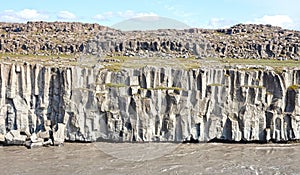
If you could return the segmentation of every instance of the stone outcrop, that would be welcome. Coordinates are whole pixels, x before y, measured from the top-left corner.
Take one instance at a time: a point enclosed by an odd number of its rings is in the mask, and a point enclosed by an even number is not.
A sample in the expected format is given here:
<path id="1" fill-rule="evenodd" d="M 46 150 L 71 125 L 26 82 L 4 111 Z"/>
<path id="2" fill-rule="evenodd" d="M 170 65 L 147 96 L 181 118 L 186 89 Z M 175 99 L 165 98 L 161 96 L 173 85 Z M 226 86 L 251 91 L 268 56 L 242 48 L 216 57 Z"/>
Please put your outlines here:
<path id="1" fill-rule="evenodd" d="M 156 57 L 184 57 L 196 57 L 200 58 L 204 57 L 227 58 L 276 59 L 284 60 L 289 59 L 300 60 L 300 32 L 267 25 L 239 24 L 227 29 L 222 29 L 212 30 L 195 28 L 183 30 L 169 30 L 139 31 L 123 32 L 95 24 L 91 24 L 56 22 L 52 23 L 46 22 L 29 22 L 26 24 L 4 23 L 0 23 L 0 53 L 10 54 L 49 55 L 57 54 L 70 55 L 87 54 L 92 55 L 117 56 Z"/>
<path id="2" fill-rule="evenodd" d="M 230 67 L 221 66 L 217 67 L 203 67 L 187 70 L 168 67 L 159 67 L 147 66 L 140 68 L 129 68 L 113 71 L 103 68 L 64 67 L 58 68 L 26 63 L 22 64 L 0 63 L 0 140 L 8 144 L 23 144 L 28 143 L 30 147 L 40 146 L 44 144 L 62 144 L 64 140 L 73 141 L 95 141 L 99 140 L 114 141 L 176 141 L 180 142 L 191 136 L 200 141 L 208 141 L 216 138 L 231 141 L 266 141 L 270 140 L 283 141 L 300 139 L 300 99 L 299 95 L 300 73 L 300 68 L 292 68 L 280 72 L 271 68 L 260 67 L 256 66 Z"/>
<path id="3" fill-rule="evenodd" d="M 114 30 L 107 27 L 96 24 L 89 24 L 74 22 L 42 22 L 29 22 L 25 24 L 21 23 L 0 23 L 0 53 L 18 54 L 31 55 L 51 55 L 60 54 L 73 55 L 82 52 L 85 48 L 86 42 L 92 38 L 96 35 L 101 31 L 109 32 Z"/>

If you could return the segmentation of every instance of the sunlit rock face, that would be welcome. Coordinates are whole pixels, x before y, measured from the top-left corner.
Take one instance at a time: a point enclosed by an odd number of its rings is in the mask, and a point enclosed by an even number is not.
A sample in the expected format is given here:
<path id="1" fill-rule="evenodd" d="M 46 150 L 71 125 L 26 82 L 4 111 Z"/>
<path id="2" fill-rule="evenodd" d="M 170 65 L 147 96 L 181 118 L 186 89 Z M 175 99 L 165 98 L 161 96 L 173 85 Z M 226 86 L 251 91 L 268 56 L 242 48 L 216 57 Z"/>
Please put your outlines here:
<path id="1" fill-rule="evenodd" d="M 230 141 L 264 141 L 271 140 L 282 141 L 300 139 L 300 100 L 299 95 L 300 69 L 292 69 L 280 72 L 259 67 L 248 68 L 244 67 L 213 67 L 194 69 L 181 69 L 155 66 L 138 68 L 131 68 L 114 71 L 103 68 L 99 69 L 77 67 L 73 66 L 60 68 L 29 64 L 21 64 L 1 63 L 0 72 L 0 135 L 1 141 L 9 141 L 9 143 L 21 143 L 34 134 L 41 137 L 47 131 L 53 131 L 55 136 L 70 141 L 95 141 L 99 140 L 114 141 L 182 141 L 191 135 L 200 141 L 208 141 L 215 138 Z"/>

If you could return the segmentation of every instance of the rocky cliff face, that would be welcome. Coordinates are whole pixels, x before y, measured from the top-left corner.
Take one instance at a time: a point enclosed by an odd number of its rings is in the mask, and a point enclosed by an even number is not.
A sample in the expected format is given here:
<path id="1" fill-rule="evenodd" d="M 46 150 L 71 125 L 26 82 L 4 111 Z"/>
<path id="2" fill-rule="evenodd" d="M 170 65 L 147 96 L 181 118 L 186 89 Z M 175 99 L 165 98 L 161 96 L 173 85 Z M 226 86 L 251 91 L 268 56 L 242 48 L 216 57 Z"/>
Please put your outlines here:
<path id="1" fill-rule="evenodd" d="M 9 143 L 22 142 L 36 134 L 42 139 L 46 131 L 52 131 L 54 140 L 65 139 L 71 141 L 94 141 L 98 140 L 117 141 L 182 141 L 191 134 L 201 141 L 208 141 L 215 138 L 236 141 L 244 140 L 251 141 L 257 140 L 262 141 L 273 139 L 278 141 L 300 139 L 300 98 L 299 94 L 300 74 L 300 69 L 291 69 L 280 72 L 268 68 L 258 67 L 211 67 L 186 70 L 167 67 L 147 67 L 121 70 L 113 72 L 103 68 L 90 68 L 72 67 L 59 68 L 28 64 L 28 63 L 21 64 L 1 63 L 0 71 L 0 104 L 1 108 L 0 119 L 0 139 Z"/>
<path id="2" fill-rule="evenodd" d="M 170 30 L 140 31 L 123 32 L 95 24 L 91 24 L 56 22 L 52 23 L 46 22 L 29 22 L 26 24 L 0 23 L 0 53 L 4 54 L 45 55 L 63 54 L 64 55 L 75 55 L 79 53 L 98 55 L 111 56 L 161 57 L 165 58 L 168 57 L 200 57 L 230 58 L 285 59 L 289 59 L 300 60 L 300 35 L 299 31 L 286 30 L 281 28 L 268 25 L 237 25 L 227 29 L 210 30 L 206 29 Z"/>
<path id="3" fill-rule="evenodd" d="M 300 35 L 298 31 L 285 30 L 279 27 L 275 27 L 268 25 L 246 25 L 240 24 L 227 29 L 212 30 L 204 29 L 172 30 L 166 30 L 148 31 L 142 32 L 138 31 L 128 32 L 115 32 L 109 35 L 101 33 L 94 38 L 88 41 L 85 53 L 93 54 L 94 53 L 101 53 L 104 55 L 119 55 L 145 57 L 184 57 L 182 58 L 191 57 L 205 58 L 209 57 L 220 58 L 226 58 L 275 59 L 290 59 L 299 60 L 300 54 L 299 45 L 300 47 L 299 39 Z"/>

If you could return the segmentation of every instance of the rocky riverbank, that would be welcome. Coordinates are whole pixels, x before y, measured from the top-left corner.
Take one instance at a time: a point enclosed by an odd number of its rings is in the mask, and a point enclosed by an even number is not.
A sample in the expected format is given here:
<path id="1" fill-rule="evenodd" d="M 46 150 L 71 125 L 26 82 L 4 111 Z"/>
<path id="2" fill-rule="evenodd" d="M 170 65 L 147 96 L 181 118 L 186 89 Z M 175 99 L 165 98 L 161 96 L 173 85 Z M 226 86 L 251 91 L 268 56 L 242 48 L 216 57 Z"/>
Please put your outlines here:
<path id="1" fill-rule="evenodd" d="M 26 144 L 32 147 L 47 144 L 62 144 L 64 140 L 85 142 L 101 140 L 112 141 L 163 141 L 182 142 L 192 134 L 198 141 L 209 141 L 213 139 L 219 139 L 229 141 L 286 141 L 300 139 L 299 121 L 300 115 L 299 93 L 300 75 L 300 67 L 277 70 L 270 67 L 258 66 L 228 66 L 224 65 L 184 69 L 165 65 L 159 66 L 147 66 L 132 68 L 109 69 L 108 67 L 102 66 L 91 68 L 77 66 L 57 67 L 30 63 L 12 63 L 3 61 L 0 65 L 0 104 L 1 108 L 0 119 L 0 140 L 7 144 Z"/>
<path id="2" fill-rule="evenodd" d="M 210 30 L 206 29 L 170 30 L 144 31 L 138 31 L 124 32 L 116 30 L 96 24 L 70 23 L 64 22 L 29 22 L 25 24 L 7 23 L 0 23 L 0 53 L 4 54 L 55 55 L 67 55 L 86 54 L 91 55 L 114 56 L 158 57 L 169 58 L 179 57 L 186 58 L 190 57 L 205 58 L 209 57 L 222 58 L 279 59 L 283 60 L 288 59 L 299 60 L 300 54 L 300 32 L 267 25 L 240 24 L 227 29 Z"/>

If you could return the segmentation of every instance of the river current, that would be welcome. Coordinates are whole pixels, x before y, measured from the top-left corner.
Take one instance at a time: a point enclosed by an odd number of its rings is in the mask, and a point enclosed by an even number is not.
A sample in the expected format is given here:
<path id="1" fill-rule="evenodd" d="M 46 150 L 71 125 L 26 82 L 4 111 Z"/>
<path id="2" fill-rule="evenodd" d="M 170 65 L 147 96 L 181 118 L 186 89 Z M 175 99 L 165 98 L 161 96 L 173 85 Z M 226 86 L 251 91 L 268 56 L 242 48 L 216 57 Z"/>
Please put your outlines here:
<path id="1" fill-rule="evenodd" d="M 66 143 L 61 147 L 45 147 L 33 149 L 28 149 L 24 147 L 13 146 L 5 147 L 0 147 L 0 174 L 41 174 L 45 175 L 56 174 L 109 174 L 113 175 L 118 174 L 183 174 L 262 174 L 300 174 L 300 144 L 229 144 L 213 143 L 191 144 L 155 143 L 109 143 L 98 142 L 94 143 Z"/>

